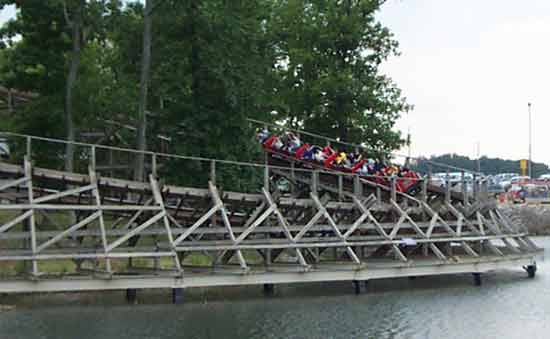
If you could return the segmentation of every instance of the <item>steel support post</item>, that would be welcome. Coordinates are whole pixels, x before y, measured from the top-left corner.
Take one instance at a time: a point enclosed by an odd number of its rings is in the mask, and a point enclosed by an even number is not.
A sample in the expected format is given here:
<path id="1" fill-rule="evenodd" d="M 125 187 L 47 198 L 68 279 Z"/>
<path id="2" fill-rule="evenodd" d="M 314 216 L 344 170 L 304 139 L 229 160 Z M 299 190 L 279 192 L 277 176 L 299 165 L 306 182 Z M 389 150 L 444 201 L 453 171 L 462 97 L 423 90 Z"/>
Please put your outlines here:
<path id="1" fill-rule="evenodd" d="M 446 177 L 445 182 L 445 202 L 450 203 L 451 201 L 451 183 L 448 177 Z"/>
<path id="2" fill-rule="evenodd" d="M 396 177 L 392 175 L 391 180 L 390 178 L 391 186 L 391 200 L 394 200 L 392 201 L 397 202 L 397 190 L 396 181 Z"/>
<path id="3" fill-rule="evenodd" d="M 462 171 L 461 174 L 461 188 L 464 204 L 465 206 L 469 206 L 469 200 L 468 196 L 467 185 L 464 171 Z"/>
<path id="4" fill-rule="evenodd" d="M 152 175 L 156 178 L 158 178 L 157 161 L 157 156 L 154 152 L 152 155 L 151 153 L 152 170 Z"/>
<path id="5" fill-rule="evenodd" d="M 474 174 L 473 179 L 473 200 L 477 202 L 479 199 L 479 180 L 476 174 Z"/>
<path id="6" fill-rule="evenodd" d="M 273 296 L 275 292 L 275 288 L 274 284 L 263 284 L 263 289 L 264 295 L 269 296 Z"/>
<path id="7" fill-rule="evenodd" d="M 354 280 L 353 283 L 354 287 L 354 291 L 356 295 L 362 294 L 361 293 L 361 282 L 358 280 Z"/>
<path id="8" fill-rule="evenodd" d="M 215 186 L 216 184 L 216 165 L 215 161 L 211 161 L 210 164 L 210 180 Z"/>
<path id="9" fill-rule="evenodd" d="M 482 280 L 481 273 L 472 273 L 474 284 L 476 286 L 481 286 L 482 284 Z"/>
<path id="10" fill-rule="evenodd" d="M 137 289 L 126 289 L 126 301 L 129 303 L 133 304 L 137 303 Z"/>
<path id="11" fill-rule="evenodd" d="M 184 289 L 182 288 L 172 288 L 172 303 L 175 304 L 183 304 L 184 302 Z"/>
<path id="12" fill-rule="evenodd" d="M 32 140 L 30 136 L 27 136 L 26 139 L 26 156 L 29 161 L 31 161 L 32 157 Z"/>

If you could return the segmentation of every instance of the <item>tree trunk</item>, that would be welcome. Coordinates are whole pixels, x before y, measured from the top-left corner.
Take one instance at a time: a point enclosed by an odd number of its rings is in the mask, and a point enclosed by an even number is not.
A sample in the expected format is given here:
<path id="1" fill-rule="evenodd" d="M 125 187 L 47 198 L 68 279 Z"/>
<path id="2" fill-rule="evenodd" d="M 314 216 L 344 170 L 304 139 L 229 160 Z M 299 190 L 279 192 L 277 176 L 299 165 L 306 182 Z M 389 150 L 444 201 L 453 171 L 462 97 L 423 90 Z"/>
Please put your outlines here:
<path id="1" fill-rule="evenodd" d="M 146 139 L 147 119 L 146 114 L 148 91 L 149 80 L 151 63 L 152 17 L 153 0 L 146 0 L 144 15 L 143 49 L 142 54 L 140 82 L 140 93 L 138 107 L 138 121 L 136 142 L 138 151 L 146 151 Z M 145 158 L 144 154 L 137 154 L 135 163 L 134 174 L 134 179 L 140 181 L 144 179 L 144 166 Z"/>
<path id="2" fill-rule="evenodd" d="M 73 90 L 76 84 L 78 75 L 78 70 L 81 59 L 81 41 L 82 19 L 82 14 L 84 5 L 84 1 L 80 1 L 75 10 L 72 22 L 68 22 L 72 30 L 72 48 L 70 68 L 67 78 L 65 101 L 65 119 L 67 135 L 67 140 L 71 142 L 75 140 L 75 129 L 73 113 Z M 71 173 L 74 169 L 74 154 L 75 146 L 72 144 L 66 144 L 65 161 L 65 170 Z"/>
<path id="3" fill-rule="evenodd" d="M 200 43 L 198 35 L 198 28 L 197 30 L 199 10 L 197 1 L 191 1 L 189 27 L 189 32 L 191 48 L 191 78 L 192 100 L 193 106 L 192 113 L 198 117 L 201 113 L 201 109 L 200 107 L 202 102 L 200 97 L 201 93 L 201 85 L 200 62 Z"/>

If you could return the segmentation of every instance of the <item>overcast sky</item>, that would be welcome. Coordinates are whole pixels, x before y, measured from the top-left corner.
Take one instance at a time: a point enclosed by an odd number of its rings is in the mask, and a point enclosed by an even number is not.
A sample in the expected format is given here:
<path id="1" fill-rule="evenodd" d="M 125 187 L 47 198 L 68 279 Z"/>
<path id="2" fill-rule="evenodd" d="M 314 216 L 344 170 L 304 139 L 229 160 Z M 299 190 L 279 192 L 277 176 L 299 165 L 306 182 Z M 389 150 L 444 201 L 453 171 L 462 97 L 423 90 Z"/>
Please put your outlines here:
<path id="1" fill-rule="evenodd" d="M 392 30 L 400 43 L 401 56 L 393 58 L 383 66 L 383 71 L 392 77 L 416 109 L 399 121 L 398 126 L 405 134 L 410 127 L 413 142 L 412 155 L 428 155 L 452 152 L 473 156 L 479 141 L 482 155 L 518 159 L 528 156 L 528 123 L 527 102 L 533 102 L 533 160 L 550 163 L 546 130 L 550 130 L 550 100 L 548 87 L 550 79 L 550 0 L 459 0 L 388 0 L 379 16 L 380 20 Z M 6 8 L 0 15 L 1 23 L 14 14 L 14 8 Z"/>
<path id="2" fill-rule="evenodd" d="M 517 159 L 528 156 L 528 116 L 527 103 L 532 101 L 533 121 L 533 160 L 550 163 L 550 132 L 550 102 L 549 93 L 550 67 L 550 1 L 546 0 L 460 0 L 388 0 L 379 16 L 381 21 L 392 29 L 400 43 L 401 56 L 390 60 L 383 68 L 398 84 L 415 108 L 408 116 L 400 121 L 399 128 L 406 132 L 410 125 L 413 139 L 413 153 L 426 155 L 453 152 L 475 156 L 475 145 L 479 140 L 482 154 Z"/>

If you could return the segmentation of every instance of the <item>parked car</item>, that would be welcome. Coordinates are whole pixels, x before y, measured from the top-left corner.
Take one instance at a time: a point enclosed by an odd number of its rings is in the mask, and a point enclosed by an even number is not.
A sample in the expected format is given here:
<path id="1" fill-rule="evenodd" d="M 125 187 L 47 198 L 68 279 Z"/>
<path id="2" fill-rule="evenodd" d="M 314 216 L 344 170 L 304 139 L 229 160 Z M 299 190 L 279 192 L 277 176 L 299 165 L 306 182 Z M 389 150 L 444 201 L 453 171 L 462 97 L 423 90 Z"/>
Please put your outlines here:
<path id="1" fill-rule="evenodd" d="M 440 172 L 435 174 L 434 173 L 433 178 L 438 178 L 444 181 L 444 182 L 448 180 L 452 185 L 456 184 L 462 181 L 462 172 Z M 464 173 L 464 178 L 466 182 L 470 182 L 473 181 L 473 175 L 470 173 Z"/>
<path id="2" fill-rule="evenodd" d="M 500 173 L 494 176 L 494 177 L 496 184 L 500 185 L 503 190 L 510 186 L 511 184 L 510 182 L 512 178 L 519 176 L 519 174 L 515 173 Z"/>
<path id="3" fill-rule="evenodd" d="M 527 176 L 518 176 L 511 178 L 511 180 L 503 185 L 504 190 L 507 191 L 513 186 L 516 185 L 526 184 L 530 182 L 531 178 Z"/>
<path id="4" fill-rule="evenodd" d="M 2 139 L 0 139 L 0 158 L 5 158 L 9 157 L 10 153 L 10 149 L 8 144 L 7 144 L 6 140 Z"/>
<path id="5" fill-rule="evenodd" d="M 445 181 L 444 179 L 440 177 L 435 176 L 430 179 L 430 185 L 441 187 L 444 187 L 445 185 Z"/>

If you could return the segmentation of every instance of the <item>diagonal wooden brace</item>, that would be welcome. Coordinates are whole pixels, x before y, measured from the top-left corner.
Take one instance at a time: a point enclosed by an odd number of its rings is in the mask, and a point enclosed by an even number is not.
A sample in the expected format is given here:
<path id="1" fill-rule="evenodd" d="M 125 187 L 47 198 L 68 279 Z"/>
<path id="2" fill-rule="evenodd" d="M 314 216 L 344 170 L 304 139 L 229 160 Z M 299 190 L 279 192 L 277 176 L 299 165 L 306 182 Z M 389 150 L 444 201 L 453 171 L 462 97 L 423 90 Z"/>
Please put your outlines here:
<path id="1" fill-rule="evenodd" d="M 321 203 L 316 194 L 310 193 L 312 199 L 320 212 L 323 212 L 324 217 L 326 218 L 330 225 L 333 229 L 337 237 L 345 242 L 346 239 L 339 229 L 331 215 L 330 215 L 326 209 Z M 351 259 L 357 264 L 361 264 L 360 260 L 356 254 L 350 246 L 345 246 L 346 250 Z"/>
<path id="2" fill-rule="evenodd" d="M 275 203 L 270 193 L 264 188 L 262 191 L 265 198 L 269 206 L 274 206 L 274 212 L 280 224 L 283 229 L 285 235 L 291 243 L 296 243 L 298 240 L 292 236 L 291 231 L 290 233 L 288 222 L 284 217 Z M 308 270 L 310 266 L 305 259 L 300 249 L 296 247 L 295 251 L 296 255 L 301 266 Z"/>
<path id="3" fill-rule="evenodd" d="M 97 219 L 100 215 L 100 211 L 96 212 L 60 233 L 55 236 L 37 247 L 37 252 L 40 252 L 54 244 L 63 238 L 76 231 L 81 228 Z"/>
<path id="4" fill-rule="evenodd" d="M 154 175 L 151 173 L 149 177 L 154 200 L 157 205 L 161 207 L 163 214 L 164 212 L 163 222 L 165 227 L 168 240 L 170 244 L 173 255 L 174 264 L 177 271 L 181 273 L 182 271 L 181 264 L 175 248 L 176 247 L 170 225 L 169 215 L 165 207 L 164 200 L 162 196 L 158 181 Z"/>
<path id="5" fill-rule="evenodd" d="M 236 238 L 233 231 L 232 226 L 227 216 L 227 212 L 218 192 L 217 187 L 211 182 L 209 182 L 209 187 L 210 193 L 213 199 L 216 206 L 219 206 L 219 210 L 225 227 L 226 227 L 230 240 L 236 245 Z M 242 269 L 248 270 L 247 265 L 241 250 L 236 250 L 237 258 Z"/>

